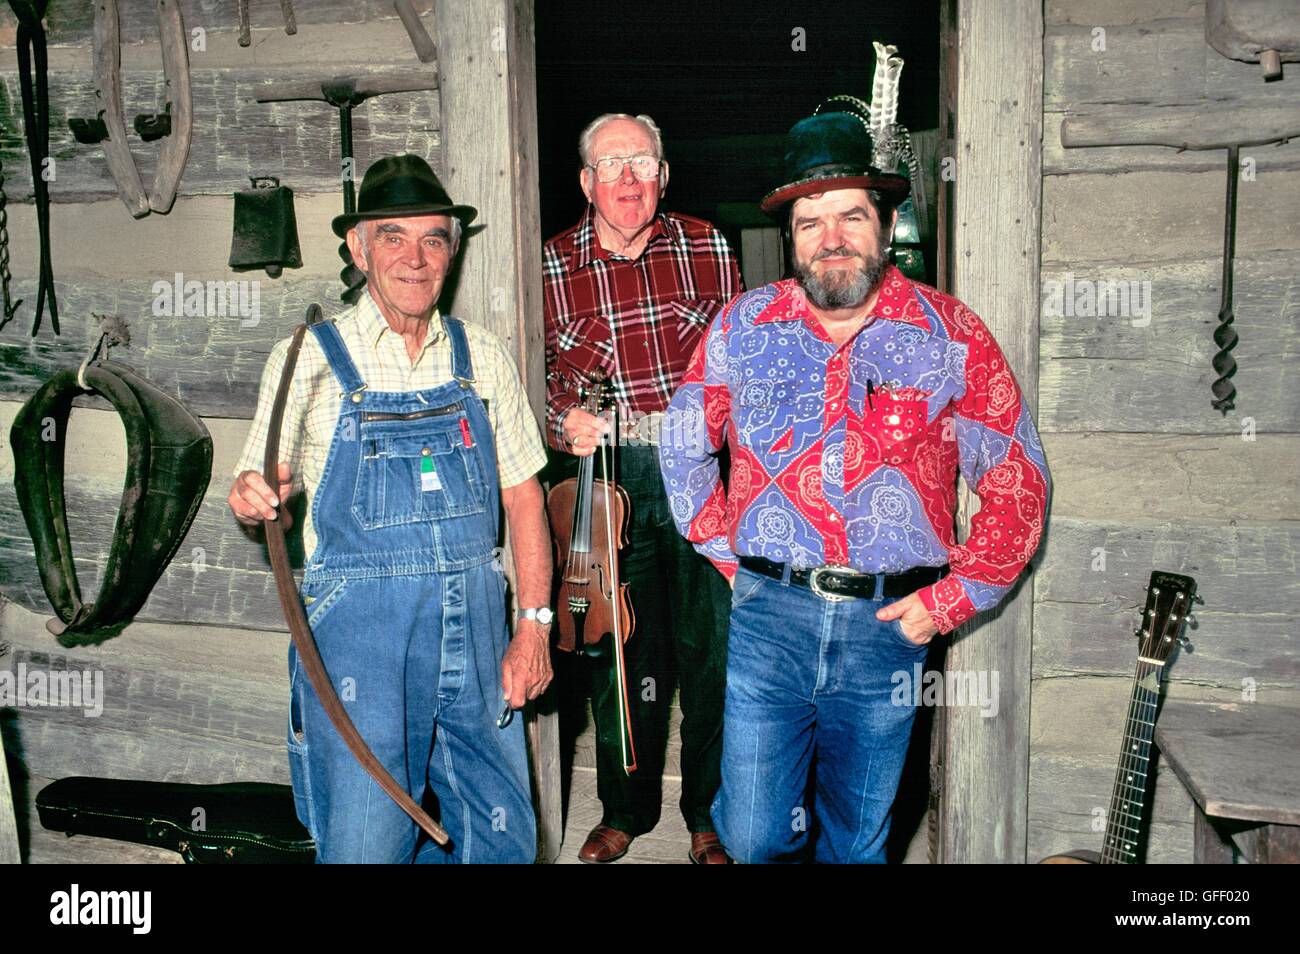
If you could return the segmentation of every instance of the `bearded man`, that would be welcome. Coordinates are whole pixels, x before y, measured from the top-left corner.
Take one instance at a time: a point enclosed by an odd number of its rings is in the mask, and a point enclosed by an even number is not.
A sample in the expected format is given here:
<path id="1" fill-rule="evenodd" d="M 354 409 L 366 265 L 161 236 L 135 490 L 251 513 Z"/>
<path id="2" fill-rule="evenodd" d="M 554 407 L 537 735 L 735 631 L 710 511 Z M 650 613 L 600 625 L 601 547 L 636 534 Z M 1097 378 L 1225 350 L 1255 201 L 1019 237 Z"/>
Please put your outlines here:
<path id="1" fill-rule="evenodd" d="M 929 642 L 1001 600 L 1037 548 L 1047 512 L 1049 478 L 1035 426 L 1006 360 L 981 320 L 956 299 L 908 279 L 888 261 L 890 237 L 910 182 L 873 166 L 873 145 L 865 116 L 827 111 L 794 125 L 787 140 L 784 185 L 765 196 L 761 207 L 787 226 L 796 276 L 739 296 L 716 318 L 671 401 L 663 429 L 659 462 L 679 530 L 732 580 L 721 788 L 711 813 L 727 854 L 739 861 L 883 862 L 890 817 L 915 714 L 912 704 L 896 705 L 892 675 L 924 660 Z M 981 498 L 968 540 L 958 546 L 953 530 L 958 469 Z M 724 490 L 715 455 L 725 442 L 730 445 L 731 471 Z"/>

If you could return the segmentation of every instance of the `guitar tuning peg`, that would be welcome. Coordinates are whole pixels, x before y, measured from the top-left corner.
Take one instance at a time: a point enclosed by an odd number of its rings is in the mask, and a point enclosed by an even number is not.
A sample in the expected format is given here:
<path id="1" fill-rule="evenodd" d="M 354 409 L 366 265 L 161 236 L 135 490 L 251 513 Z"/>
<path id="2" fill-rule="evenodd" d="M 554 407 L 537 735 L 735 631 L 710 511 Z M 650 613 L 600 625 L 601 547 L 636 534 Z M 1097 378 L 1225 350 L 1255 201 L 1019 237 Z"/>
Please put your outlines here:
<path id="1" fill-rule="evenodd" d="M 1189 627 L 1194 629 L 1198 628 L 1198 622 L 1194 614 L 1187 614 L 1184 618 Z"/>
<path id="2" fill-rule="evenodd" d="M 1204 605 L 1204 599 L 1197 593 L 1193 598 L 1193 602 L 1196 604 Z"/>
<path id="3" fill-rule="evenodd" d="M 1180 635 L 1177 640 L 1181 648 L 1189 653 L 1194 651 L 1194 646 L 1186 635 Z"/>

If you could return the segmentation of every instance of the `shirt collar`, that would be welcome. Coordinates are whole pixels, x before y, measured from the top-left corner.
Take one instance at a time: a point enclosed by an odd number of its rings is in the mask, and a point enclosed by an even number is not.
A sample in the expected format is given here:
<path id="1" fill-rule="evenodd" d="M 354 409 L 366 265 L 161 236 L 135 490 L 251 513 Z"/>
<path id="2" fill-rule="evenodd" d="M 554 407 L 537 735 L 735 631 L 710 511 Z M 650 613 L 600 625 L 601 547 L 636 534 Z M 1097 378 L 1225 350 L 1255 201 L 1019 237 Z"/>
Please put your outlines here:
<path id="1" fill-rule="evenodd" d="M 594 205 L 589 202 L 574 234 L 574 247 L 570 259 L 573 270 L 581 269 L 598 260 L 608 260 L 613 254 L 600 245 L 596 231 Z M 686 240 L 678 225 L 672 222 L 664 212 L 658 212 L 652 225 L 649 238 L 646 245 L 646 252 L 660 238 L 674 245 L 683 246 Z"/>
<path id="2" fill-rule="evenodd" d="M 886 269 L 871 316 L 929 329 L 929 324 L 915 294 L 914 283 L 891 263 Z M 796 278 L 779 283 L 780 291 L 770 304 L 755 319 L 755 324 L 779 321 L 804 321 L 812 325 L 819 325 L 808 306 L 806 296 Z"/>
<path id="3" fill-rule="evenodd" d="M 379 347 L 386 334 L 391 338 L 398 339 L 404 352 L 405 346 L 400 335 L 393 331 L 376 304 L 367 285 L 366 290 L 357 302 L 356 314 L 363 340 L 373 347 Z M 426 350 L 439 340 L 444 333 L 439 309 L 435 306 L 430 319 L 429 329 L 425 336 L 421 351 Z"/>

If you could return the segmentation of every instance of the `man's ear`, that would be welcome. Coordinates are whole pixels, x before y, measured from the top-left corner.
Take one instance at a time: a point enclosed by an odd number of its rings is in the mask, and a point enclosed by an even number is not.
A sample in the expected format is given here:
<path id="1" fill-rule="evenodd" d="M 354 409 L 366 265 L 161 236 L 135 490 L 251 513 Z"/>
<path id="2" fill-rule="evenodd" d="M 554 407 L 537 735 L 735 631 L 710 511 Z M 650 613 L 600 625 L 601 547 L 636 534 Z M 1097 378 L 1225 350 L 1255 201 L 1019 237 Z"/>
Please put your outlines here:
<path id="1" fill-rule="evenodd" d="M 588 202 L 593 202 L 593 195 L 592 191 L 593 183 L 592 172 L 588 167 L 584 166 L 580 171 L 580 186 Z"/>
<path id="2" fill-rule="evenodd" d="M 667 161 L 663 161 L 661 165 L 659 177 L 659 196 L 661 197 L 665 194 L 667 185 L 669 180 L 669 166 Z"/>
<path id="3" fill-rule="evenodd" d="M 359 223 L 347 231 L 345 238 L 348 248 L 356 267 L 362 271 L 368 271 L 368 263 L 358 232 L 363 223 Z"/>

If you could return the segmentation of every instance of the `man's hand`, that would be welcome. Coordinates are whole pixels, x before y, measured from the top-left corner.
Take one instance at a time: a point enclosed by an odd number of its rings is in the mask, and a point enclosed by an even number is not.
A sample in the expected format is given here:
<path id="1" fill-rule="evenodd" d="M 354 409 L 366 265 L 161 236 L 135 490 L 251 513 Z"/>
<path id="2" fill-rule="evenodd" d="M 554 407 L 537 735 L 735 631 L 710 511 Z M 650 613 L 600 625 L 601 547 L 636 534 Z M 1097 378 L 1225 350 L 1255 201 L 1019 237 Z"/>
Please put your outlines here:
<path id="1" fill-rule="evenodd" d="M 548 687 L 553 677 L 549 646 L 549 626 L 544 626 L 532 619 L 518 620 L 515 634 L 503 659 L 502 668 L 503 697 L 513 709 L 521 708 L 526 701 L 538 698 Z"/>
<path id="2" fill-rule="evenodd" d="M 278 466 L 279 492 L 273 492 L 258 471 L 248 469 L 237 476 L 228 497 L 228 503 L 237 520 L 246 526 L 257 526 L 265 519 L 277 519 L 277 510 L 292 491 L 292 472 L 289 464 L 281 462 Z M 292 518 L 286 508 L 280 518 L 286 531 L 292 526 Z"/>
<path id="3" fill-rule="evenodd" d="M 576 406 L 565 413 L 563 420 L 563 431 L 567 447 L 571 453 L 577 456 L 590 456 L 598 447 L 602 436 L 610 434 L 609 422 Z"/>
<path id="4" fill-rule="evenodd" d="M 911 594 L 886 606 L 877 612 L 877 619 L 883 622 L 898 619 L 904 635 L 913 642 L 923 645 L 931 641 L 938 631 L 922 601 L 916 593 Z"/>

